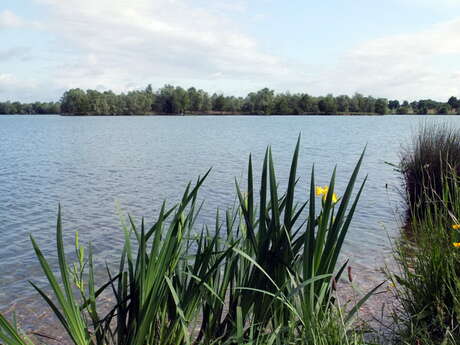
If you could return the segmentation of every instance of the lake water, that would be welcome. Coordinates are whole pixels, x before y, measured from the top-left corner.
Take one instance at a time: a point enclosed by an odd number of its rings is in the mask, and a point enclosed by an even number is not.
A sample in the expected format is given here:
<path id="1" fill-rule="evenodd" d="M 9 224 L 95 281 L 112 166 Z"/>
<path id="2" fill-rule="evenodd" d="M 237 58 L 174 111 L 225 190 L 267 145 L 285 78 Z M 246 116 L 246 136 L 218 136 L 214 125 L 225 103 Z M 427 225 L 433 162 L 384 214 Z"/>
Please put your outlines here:
<path id="1" fill-rule="evenodd" d="M 200 221 L 212 225 L 216 208 L 224 208 L 232 204 L 235 196 L 234 178 L 244 176 L 248 155 L 252 152 L 258 177 L 266 145 L 271 145 L 281 185 L 286 182 L 292 153 L 298 134 L 302 133 L 299 173 L 301 177 L 298 194 L 305 193 L 311 167 L 315 163 L 318 184 L 327 184 L 333 168 L 337 163 L 337 192 L 341 193 L 363 148 L 367 143 L 367 150 L 360 177 L 370 176 L 345 245 L 344 255 L 349 257 L 358 279 L 372 284 L 382 278 L 378 272 L 390 256 L 390 238 L 397 235 L 401 203 L 397 189 L 400 185 L 399 175 L 386 162 L 397 163 L 400 149 L 427 117 L 417 116 L 354 117 L 312 116 L 305 117 L 285 116 L 255 117 L 95 117 L 29 116 L 0 116 L 0 310 L 10 310 L 19 306 L 24 316 L 42 305 L 27 280 L 44 284 L 43 275 L 31 248 L 29 234 L 33 235 L 46 255 L 55 262 L 55 226 L 58 203 L 62 206 L 63 221 L 66 240 L 71 251 L 73 233 L 78 229 L 82 243 L 92 242 L 99 263 L 117 261 L 122 239 L 118 208 L 137 217 L 145 216 L 147 221 L 152 221 L 163 199 L 177 202 L 187 182 L 214 167 L 200 195 L 206 202 Z M 449 122 L 460 128 L 460 117 L 432 116 L 428 121 Z"/>

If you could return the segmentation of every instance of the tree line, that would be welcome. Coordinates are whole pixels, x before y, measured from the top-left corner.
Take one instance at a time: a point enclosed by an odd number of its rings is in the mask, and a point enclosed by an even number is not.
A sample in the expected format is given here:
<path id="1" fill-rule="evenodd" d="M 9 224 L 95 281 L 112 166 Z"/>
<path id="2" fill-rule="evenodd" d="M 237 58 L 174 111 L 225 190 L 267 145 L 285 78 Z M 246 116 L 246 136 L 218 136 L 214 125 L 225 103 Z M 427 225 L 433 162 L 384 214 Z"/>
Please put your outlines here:
<path id="1" fill-rule="evenodd" d="M 215 93 L 211 94 L 203 90 L 192 87 L 187 89 L 177 86 L 167 85 L 155 91 L 150 84 L 143 90 L 139 90 L 118 94 L 111 91 L 84 90 L 77 88 L 66 91 L 59 102 L 40 103 L 0 102 L 0 114 L 53 114 L 94 115 L 130 115 L 163 114 L 253 114 L 263 115 L 280 114 L 286 115 L 319 114 L 440 114 L 460 113 L 460 100 L 453 96 L 446 102 L 440 102 L 428 99 L 411 102 L 385 99 L 362 95 L 357 93 L 352 96 L 343 95 L 337 96 L 329 95 L 317 97 L 304 93 L 277 93 L 267 88 L 251 93 L 244 97 L 227 96 Z"/>
<path id="2" fill-rule="evenodd" d="M 100 114 L 118 115 L 143 114 L 155 113 L 160 114 L 213 113 L 270 115 L 275 114 L 295 115 L 302 114 L 330 114 L 351 112 L 356 113 L 373 113 L 386 114 L 389 102 L 385 99 L 377 99 L 370 96 L 366 97 L 356 93 L 353 97 L 343 96 L 335 97 L 331 95 L 323 97 L 315 97 L 302 93 L 291 94 L 287 93 L 276 93 L 272 90 L 266 88 L 250 93 L 245 97 L 226 96 L 215 93 L 211 95 L 203 90 L 192 87 L 188 89 L 176 86 L 167 85 L 154 92 L 150 84 L 145 90 L 128 92 L 117 95 L 110 91 L 102 92 L 90 90 L 73 89 L 65 92 L 61 100 L 61 113 L 85 115 Z"/>
<path id="3" fill-rule="evenodd" d="M 39 102 L 29 103 L 13 102 L 7 101 L 5 102 L 0 102 L 0 114 L 58 114 L 61 112 L 60 107 L 60 102 Z"/>

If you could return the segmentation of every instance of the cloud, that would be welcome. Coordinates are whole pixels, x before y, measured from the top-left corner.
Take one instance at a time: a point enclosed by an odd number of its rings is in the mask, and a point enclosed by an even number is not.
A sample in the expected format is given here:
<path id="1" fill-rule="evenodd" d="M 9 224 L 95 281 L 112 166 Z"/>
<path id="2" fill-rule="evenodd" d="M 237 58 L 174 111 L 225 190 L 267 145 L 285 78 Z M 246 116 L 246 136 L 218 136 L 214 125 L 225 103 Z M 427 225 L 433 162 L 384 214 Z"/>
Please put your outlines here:
<path id="1" fill-rule="evenodd" d="M 408 5 L 421 7 L 422 6 L 427 7 L 431 7 L 439 10 L 440 9 L 446 8 L 448 9 L 456 7 L 460 7 L 460 2 L 457 0 L 396 0 L 399 1 L 397 2 L 402 1 Z"/>
<path id="2" fill-rule="evenodd" d="M 40 101 L 55 101 L 59 98 L 55 96 L 62 94 L 64 90 L 51 82 L 46 80 L 38 80 L 32 77 L 28 78 L 20 78 L 11 73 L 0 73 L 0 102 L 9 100 L 12 101 L 31 102 Z"/>
<path id="3" fill-rule="evenodd" d="M 25 87 L 28 88 L 33 88 L 36 86 L 34 82 L 30 81 L 20 80 L 16 77 L 13 75 L 9 73 L 0 73 L 0 94 L 3 94 L 8 93 L 14 90 L 20 89 Z"/>
<path id="4" fill-rule="evenodd" d="M 318 79 L 311 85 L 318 89 L 323 90 L 336 88 L 336 92 L 349 93 L 354 90 L 363 93 L 386 97 L 399 97 L 412 99 L 419 98 L 436 98 L 443 99 L 451 95 L 460 95 L 460 19 L 435 25 L 425 30 L 408 34 L 393 35 L 365 42 L 355 47 L 344 55 L 336 66 L 318 74 Z"/>
<path id="5" fill-rule="evenodd" d="M 30 48 L 21 46 L 17 46 L 19 47 L 15 47 L 4 49 L 5 50 L 0 50 L 0 61 L 5 61 L 9 60 L 18 59 L 24 61 L 29 60 L 30 58 Z"/>
<path id="6" fill-rule="evenodd" d="M 0 12 L 0 29 L 19 29 L 24 28 L 37 29 L 41 29 L 43 26 L 41 22 L 34 20 L 27 20 L 17 15 L 10 10 L 6 9 L 1 11 Z"/>
<path id="7" fill-rule="evenodd" d="M 6 9 L 0 12 L 0 29 L 19 28 L 25 25 L 25 23 L 23 19 L 19 17 L 11 11 Z"/>
<path id="8" fill-rule="evenodd" d="M 50 10 L 52 16 L 46 27 L 59 38 L 55 51 L 63 52 L 66 56 L 56 70 L 54 77 L 68 87 L 75 86 L 92 87 L 98 84 L 123 91 L 128 85 L 142 85 L 150 81 L 160 80 L 164 82 L 178 80 L 202 81 L 207 82 L 218 79 L 223 82 L 229 80 L 243 80 L 250 83 L 256 80 L 276 79 L 288 73 L 295 75 L 293 71 L 278 58 L 260 50 L 256 41 L 239 30 L 237 24 L 213 10 L 190 5 L 188 1 L 174 0 L 141 0 L 137 1 L 87 0 L 41 0 Z M 245 7 L 241 3 L 236 10 L 243 11 Z M 223 1 L 222 6 L 228 6 L 228 1 Z"/>

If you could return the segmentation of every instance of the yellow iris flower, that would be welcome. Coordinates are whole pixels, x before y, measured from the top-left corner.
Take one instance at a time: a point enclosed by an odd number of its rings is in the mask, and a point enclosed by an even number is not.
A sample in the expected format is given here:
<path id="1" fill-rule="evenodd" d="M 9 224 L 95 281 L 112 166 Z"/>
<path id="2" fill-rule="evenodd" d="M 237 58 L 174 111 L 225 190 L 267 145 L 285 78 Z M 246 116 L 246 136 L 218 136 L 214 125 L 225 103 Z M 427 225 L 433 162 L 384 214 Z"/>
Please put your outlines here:
<path id="1" fill-rule="evenodd" d="M 460 224 L 454 224 L 450 227 L 454 230 L 459 230 L 460 228 Z"/>
<path id="2" fill-rule="evenodd" d="M 322 187 L 318 186 L 317 185 L 315 189 L 316 195 L 316 196 L 320 196 L 327 195 L 328 191 L 328 186 Z"/>
<path id="3" fill-rule="evenodd" d="M 327 186 L 322 187 L 318 186 L 316 186 L 315 190 L 316 196 L 322 196 L 323 201 L 325 201 L 329 190 L 329 187 Z M 332 196 L 332 203 L 334 203 L 334 204 L 338 202 L 338 197 L 336 193 L 333 193 Z"/>
<path id="4" fill-rule="evenodd" d="M 455 242 L 454 241 L 453 246 L 457 248 L 460 247 L 460 242 Z"/>

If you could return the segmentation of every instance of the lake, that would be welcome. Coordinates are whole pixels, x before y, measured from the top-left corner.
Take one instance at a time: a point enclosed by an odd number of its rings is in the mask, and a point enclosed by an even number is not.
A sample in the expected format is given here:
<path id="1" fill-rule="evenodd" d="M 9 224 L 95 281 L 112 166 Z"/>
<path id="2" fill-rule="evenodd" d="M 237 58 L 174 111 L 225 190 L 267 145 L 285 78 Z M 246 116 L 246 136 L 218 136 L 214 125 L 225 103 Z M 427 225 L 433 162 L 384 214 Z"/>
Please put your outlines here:
<path id="1" fill-rule="evenodd" d="M 258 178 L 266 146 L 271 144 L 281 187 L 287 182 L 291 156 L 298 136 L 302 132 L 299 172 L 301 178 L 297 196 L 306 198 L 311 167 L 315 162 L 317 185 L 327 184 L 333 168 L 337 163 L 337 193 L 341 194 L 361 152 L 368 144 L 360 178 L 369 177 L 345 246 L 344 256 L 348 257 L 359 280 L 371 285 L 383 278 L 379 271 L 389 260 L 391 249 L 390 239 L 397 235 L 402 209 L 398 188 L 401 182 L 398 174 L 387 162 L 398 163 L 401 146 L 407 142 L 423 121 L 449 122 L 460 129 L 460 117 L 444 116 L 405 116 L 360 117 L 310 116 L 140 117 L 0 116 L 0 310 L 11 310 L 18 307 L 23 319 L 32 318 L 42 305 L 27 280 L 44 285 L 43 276 L 32 249 L 28 234 L 33 235 L 46 255 L 55 263 L 55 227 L 58 204 L 61 203 L 66 244 L 71 253 L 73 233 L 78 229 L 82 243 L 92 242 L 98 263 L 116 264 L 123 238 L 120 228 L 120 214 L 131 213 L 139 222 L 142 215 L 151 224 L 164 198 L 172 204 L 178 200 L 188 181 L 214 167 L 200 195 L 206 202 L 198 223 L 213 225 L 216 208 L 224 209 L 233 204 L 235 197 L 235 178 L 244 178 L 249 152 L 253 155 L 255 174 Z"/>

